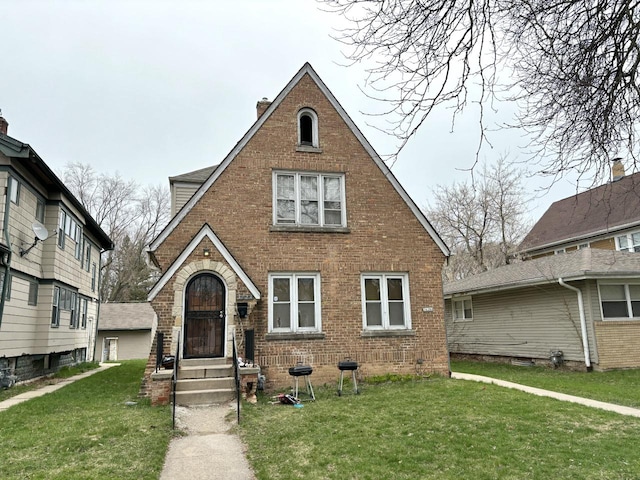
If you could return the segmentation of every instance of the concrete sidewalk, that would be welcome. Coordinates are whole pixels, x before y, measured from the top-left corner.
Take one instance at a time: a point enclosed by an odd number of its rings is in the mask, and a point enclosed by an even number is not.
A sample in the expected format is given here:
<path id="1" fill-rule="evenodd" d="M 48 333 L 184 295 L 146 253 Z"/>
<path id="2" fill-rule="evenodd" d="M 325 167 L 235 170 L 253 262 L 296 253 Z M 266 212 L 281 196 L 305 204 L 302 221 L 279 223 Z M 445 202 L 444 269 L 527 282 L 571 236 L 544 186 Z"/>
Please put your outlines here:
<path id="1" fill-rule="evenodd" d="M 640 409 L 633 408 L 584 398 L 528 386 L 506 381 L 478 375 L 454 372 L 453 371 L 450 378 L 493 384 L 503 387 L 520 390 L 535 395 L 547 397 L 579 404 L 609 411 L 624 415 L 632 416 L 640 418 Z"/>
<path id="2" fill-rule="evenodd" d="M 117 363 L 106 363 L 104 364 L 100 364 L 100 367 L 66 379 L 61 380 L 54 384 L 48 385 L 23 393 L 0 402 L 0 411 L 4 411 L 13 406 L 31 399 L 39 397 L 57 390 L 75 381 L 89 376 L 112 367 L 121 365 Z"/>
<path id="3" fill-rule="evenodd" d="M 254 475 L 245 456 L 245 449 L 237 434 L 232 430 L 236 423 L 236 409 L 235 402 L 228 404 L 176 408 L 176 426 L 188 435 L 173 439 L 169 446 L 160 480 L 208 480 L 214 478 L 218 480 L 255 480 Z"/>

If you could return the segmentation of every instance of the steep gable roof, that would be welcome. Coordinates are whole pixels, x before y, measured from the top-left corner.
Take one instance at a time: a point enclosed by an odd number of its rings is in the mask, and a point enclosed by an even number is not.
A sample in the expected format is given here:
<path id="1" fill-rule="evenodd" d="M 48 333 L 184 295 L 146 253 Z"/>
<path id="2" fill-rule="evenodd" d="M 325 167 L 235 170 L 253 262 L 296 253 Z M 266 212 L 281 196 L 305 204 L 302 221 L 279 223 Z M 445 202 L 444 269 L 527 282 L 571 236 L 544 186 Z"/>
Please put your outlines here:
<path id="1" fill-rule="evenodd" d="M 562 243 L 586 238 L 610 232 L 640 224 L 640 173 L 635 173 L 614 181 L 558 201 L 552 204 L 520 244 L 519 251 L 524 252 L 547 247 Z"/>
<path id="2" fill-rule="evenodd" d="M 309 75 L 332 105 L 358 140 L 416 217 L 421 224 L 438 246 L 444 255 L 449 256 L 449 249 L 432 226 L 424 214 L 413 201 L 386 165 L 366 139 L 346 112 L 309 63 L 307 62 L 295 75 L 264 112 L 203 184 L 156 238 L 151 243 L 148 250 L 153 253 L 175 229 L 199 200 L 267 120 L 276 109 L 305 75 Z"/>
<path id="3" fill-rule="evenodd" d="M 444 295 L 448 297 L 455 294 L 474 294 L 505 290 L 543 284 L 556 283 L 559 277 L 565 280 L 579 280 L 587 278 L 620 277 L 640 277 L 640 254 L 629 252 L 586 248 L 558 255 L 547 256 L 508 265 L 491 270 L 454 282 L 448 283 L 443 286 Z"/>
<path id="4" fill-rule="evenodd" d="M 99 330 L 151 330 L 156 314 L 150 304 L 146 302 L 140 302 L 122 303 L 118 302 L 114 303 L 109 303 L 100 304 L 100 315 Z"/>
<path id="5" fill-rule="evenodd" d="M 234 272 L 241 280 L 255 299 L 260 299 L 261 295 L 259 290 L 254 283 L 242 268 L 220 239 L 217 236 L 208 224 L 205 224 L 184 249 L 180 255 L 164 273 L 152 288 L 148 295 L 148 301 L 153 300 L 170 279 L 180 268 L 185 261 L 200 243 L 204 238 L 208 238 L 214 245 Z"/>

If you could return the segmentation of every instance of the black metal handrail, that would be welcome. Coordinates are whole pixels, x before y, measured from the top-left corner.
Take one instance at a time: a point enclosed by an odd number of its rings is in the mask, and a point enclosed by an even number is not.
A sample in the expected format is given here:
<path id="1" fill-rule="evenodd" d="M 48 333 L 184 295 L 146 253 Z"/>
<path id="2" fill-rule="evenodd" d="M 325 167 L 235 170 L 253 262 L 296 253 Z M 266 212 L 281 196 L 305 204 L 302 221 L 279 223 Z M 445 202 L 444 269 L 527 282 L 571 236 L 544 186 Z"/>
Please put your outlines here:
<path id="1" fill-rule="evenodd" d="M 236 394 L 236 398 L 237 406 L 236 404 L 237 414 L 237 419 L 238 425 L 240 422 L 240 383 L 239 364 L 237 350 L 236 337 L 236 333 L 234 328 L 233 334 L 232 349 L 233 355 L 234 373 Z"/>
<path id="2" fill-rule="evenodd" d="M 172 379 L 172 428 L 175 429 L 175 423 L 176 401 L 176 388 L 178 377 L 177 379 L 178 374 L 180 354 L 181 340 L 180 332 L 178 332 L 177 342 L 177 346 L 173 368 Z"/>

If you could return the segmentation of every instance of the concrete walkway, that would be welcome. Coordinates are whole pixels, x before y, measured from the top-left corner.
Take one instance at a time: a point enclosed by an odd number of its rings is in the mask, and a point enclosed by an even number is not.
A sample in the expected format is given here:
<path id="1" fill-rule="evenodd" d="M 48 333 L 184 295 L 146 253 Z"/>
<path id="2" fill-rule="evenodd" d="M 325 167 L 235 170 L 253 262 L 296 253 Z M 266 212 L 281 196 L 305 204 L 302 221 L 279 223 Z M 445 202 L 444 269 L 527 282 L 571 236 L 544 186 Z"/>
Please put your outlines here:
<path id="1" fill-rule="evenodd" d="M 23 393 L 0 402 L 0 411 L 4 411 L 13 406 L 31 399 L 42 396 L 57 390 L 75 381 L 92 375 L 99 372 L 115 366 L 121 365 L 117 363 L 105 363 L 100 365 L 100 367 L 66 379 L 61 380 L 54 384 L 48 385 Z"/>
<path id="2" fill-rule="evenodd" d="M 176 426 L 188 435 L 173 439 L 170 443 L 160 480 L 208 480 L 214 478 L 218 480 L 254 480 L 255 478 L 246 458 L 244 447 L 236 433 L 232 430 L 236 423 L 236 411 L 235 402 L 229 404 L 176 408 Z"/>
<path id="3" fill-rule="evenodd" d="M 640 409 L 623 406 L 589 399 L 547 390 L 483 376 L 456 372 L 452 372 L 451 378 L 493 384 L 503 387 L 520 390 L 535 395 L 547 397 L 579 404 L 609 411 L 628 416 L 640 417 Z"/>

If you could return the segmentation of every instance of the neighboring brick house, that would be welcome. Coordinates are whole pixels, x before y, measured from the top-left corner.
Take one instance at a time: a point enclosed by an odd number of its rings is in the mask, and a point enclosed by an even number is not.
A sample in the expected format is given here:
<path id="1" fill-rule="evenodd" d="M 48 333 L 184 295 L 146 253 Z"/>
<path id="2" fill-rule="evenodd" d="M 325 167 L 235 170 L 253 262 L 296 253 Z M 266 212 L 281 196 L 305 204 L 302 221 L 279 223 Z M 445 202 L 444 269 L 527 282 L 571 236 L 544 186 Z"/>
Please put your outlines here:
<path id="1" fill-rule="evenodd" d="M 62 366 L 92 358 L 99 312 L 98 285 L 101 252 L 113 248 L 111 240 L 61 181 L 31 147 L 7 135 L 7 121 L 0 115 L 0 182 L 3 194 L 0 200 L 0 293 L 0 368 L 7 369 L 21 381 L 55 371 Z"/>
<path id="2" fill-rule="evenodd" d="M 359 362 L 361 375 L 423 371 L 449 374 L 442 296 L 441 269 L 450 251 L 310 65 L 306 63 L 272 102 L 258 101 L 258 119 L 149 247 L 150 257 L 163 274 L 148 296 L 158 316 L 158 331 L 164 333 L 164 353 L 175 353 L 178 335 L 185 337 L 179 356 L 230 358 L 233 331 L 242 344 L 246 330 L 255 332 L 255 358 L 267 380 L 267 388 L 291 384 L 288 369 L 300 362 L 313 366 L 313 382 L 335 382 L 338 375 L 337 363 L 347 357 Z M 145 378 L 155 369 L 156 349 L 153 345 Z M 247 305 L 247 317 L 238 316 L 238 308 Z M 148 393 L 149 384 L 143 384 L 143 392 Z"/>
<path id="3" fill-rule="evenodd" d="M 553 203 L 520 244 L 519 250 L 522 256 L 531 258 L 562 253 L 588 247 L 600 249 L 628 251 L 636 252 L 640 251 L 640 172 L 625 176 L 621 160 L 615 160 L 612 170 L 612 181 L 600 186 L 566 198 Z"/>
<path id="4" fill-rule="evenodd" d="M 95 358 L 103 362 L 108 361 L 139 359 L 144 359 L 148 357 L 152 340 L 157 324 L 157 316 L 148 302 L 110 302 L 101 304 L 100 313 L 100 319 L 95 349 Z"/>

